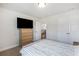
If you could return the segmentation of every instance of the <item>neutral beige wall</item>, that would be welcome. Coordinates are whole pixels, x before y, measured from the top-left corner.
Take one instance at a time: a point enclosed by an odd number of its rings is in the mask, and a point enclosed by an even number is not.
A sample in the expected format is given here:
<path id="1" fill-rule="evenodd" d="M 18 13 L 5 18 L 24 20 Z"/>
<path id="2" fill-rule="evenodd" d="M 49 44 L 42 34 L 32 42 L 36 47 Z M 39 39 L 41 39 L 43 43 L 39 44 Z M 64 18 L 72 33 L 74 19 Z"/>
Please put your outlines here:
<path id="1" fill-rule="evenodd" d="M 26 18 L 34 20 L 34 22 L 35 23 L 35 22 L 37 19 L 37 18 L 30 16 L 29 16 L 25 14 L 14 11 L 8 10 L 9 9 L 0 8 L 0 51 L 10 48 L 17 46 L 18 46 L 19 42 L 19 29 L 17 29 L 17 17 Z M 34 30 L 34 29 L 33 28 L 33 30 Z M 35 39 L 35 36 L 34 37 Z M 35 24 L 34 24 L 34 25 L 35 25 Z"/>

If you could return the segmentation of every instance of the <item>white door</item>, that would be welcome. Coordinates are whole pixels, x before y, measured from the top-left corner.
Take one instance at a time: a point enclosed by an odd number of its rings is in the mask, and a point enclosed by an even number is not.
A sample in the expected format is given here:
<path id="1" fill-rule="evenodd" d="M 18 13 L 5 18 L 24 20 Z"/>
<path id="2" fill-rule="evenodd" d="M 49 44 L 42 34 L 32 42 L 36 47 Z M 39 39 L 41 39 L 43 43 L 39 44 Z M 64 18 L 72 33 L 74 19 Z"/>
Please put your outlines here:
<path id="1" fill-rule="evenodd" d="M 58 33 L 57 31 L 58 37 L 57 36 L 58 41 L 60 41 L 66 43 L 70 43 L 71 38 L 70 37 L 70 28 L 69 19 L 64 19 L 64 17 L 60 18 L 62 19 L 58 19 L 58 30 L 57 28 Z"/>
<path id="2" fill-rule="evenodd" d="M 41 23 L 40 22 L 36 22 L 35 33 L 35 38 L 36 36 L 35 40 L 40 40 L 41 38 Z"/>
<path id="3" fill-rule="evenodd" d="M 79 14 L 76 15 L 75 13 L 75 15 L 73 14 L 70 21 L 72 21 L 70 23 L 71 27 L 71 31 L 70 29 L 71 34 L 72 44 L 75 40 L 75 42 L 79 42 Z M 73 17 L 75 18 L 72 18 Z"/>

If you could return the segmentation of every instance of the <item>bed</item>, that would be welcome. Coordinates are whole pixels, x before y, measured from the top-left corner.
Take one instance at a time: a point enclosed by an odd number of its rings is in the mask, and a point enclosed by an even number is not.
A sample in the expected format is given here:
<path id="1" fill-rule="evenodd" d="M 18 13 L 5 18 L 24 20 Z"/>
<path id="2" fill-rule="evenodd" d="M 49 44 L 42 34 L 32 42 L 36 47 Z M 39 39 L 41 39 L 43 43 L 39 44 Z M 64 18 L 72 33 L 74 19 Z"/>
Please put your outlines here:
<path id="1" fill-rule="evenodd" d="M 20 51 L 21 55 L 24 56 L 73 56 L 74 54 L 74 50 L 72 45 L 67 44 L 54 41 L 46 39 L 42 39 L 44 40 L 40 40 L 30 44 L 26 45 L 23 47 L 22 48 Z"/>

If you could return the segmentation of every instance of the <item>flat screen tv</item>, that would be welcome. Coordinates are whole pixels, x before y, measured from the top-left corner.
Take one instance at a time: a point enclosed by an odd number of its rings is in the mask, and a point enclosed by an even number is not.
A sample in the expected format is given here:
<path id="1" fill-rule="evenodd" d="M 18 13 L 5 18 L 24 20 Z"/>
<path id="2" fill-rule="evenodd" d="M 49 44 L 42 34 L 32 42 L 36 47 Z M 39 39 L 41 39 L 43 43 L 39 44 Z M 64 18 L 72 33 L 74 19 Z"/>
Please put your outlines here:
<path id="1" fill-rule="evenodd" d="M 17 28 L 33 28 L 33 21 L 28 19 L 21 18 L 17 18 Z"/>

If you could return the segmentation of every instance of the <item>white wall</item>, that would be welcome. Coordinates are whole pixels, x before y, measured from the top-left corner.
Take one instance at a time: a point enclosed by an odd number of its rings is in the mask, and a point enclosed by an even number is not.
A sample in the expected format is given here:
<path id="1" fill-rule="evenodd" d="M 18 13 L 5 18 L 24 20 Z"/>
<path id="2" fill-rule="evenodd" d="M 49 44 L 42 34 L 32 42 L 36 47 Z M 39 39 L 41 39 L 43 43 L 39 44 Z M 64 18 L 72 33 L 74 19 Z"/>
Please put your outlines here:
<path id="1" fill-rule="evenodd" d="M 39 20 L 40 23 L 46 23 L 47 25 L 47 39 L 50 39 L 63 42 L 68 43 L 72 43 L 74 41 L 78 41 L 79 43 L 79 10 L 78 9 L 74 9 L 66 12 L 63 12 L 59 14 L 47 17 Z M 68 35 L 66 35 L 66 33 L 71 33 Z"/>
<path id="2" fill-rule="evenodd" d="M 56 40 L 57 38 L 57 19 L 55 17 L 51 16 L 49 17 L 47 17 L 39 20 L 39 22 L 43 24 L 43 23 L 47 25 L 46 35 L 47 39 L 51 39 Z"/>
<path id="3" fill-rule="evenodd" d="M 14 47 L 19 45 L 19 29 L 17 29 L 17 17 L 26 18 L 34 20 L 34 26 L 35 24 L 35 20 L 36 22 L 37 18 L 29 16 L 28 15 L 17 12 L 6 9 L 2 8 L 0 8 L 0 51 L 2 51 L 6 49 Z M 35 36 L 34 37 L 35 39 Z"/>

